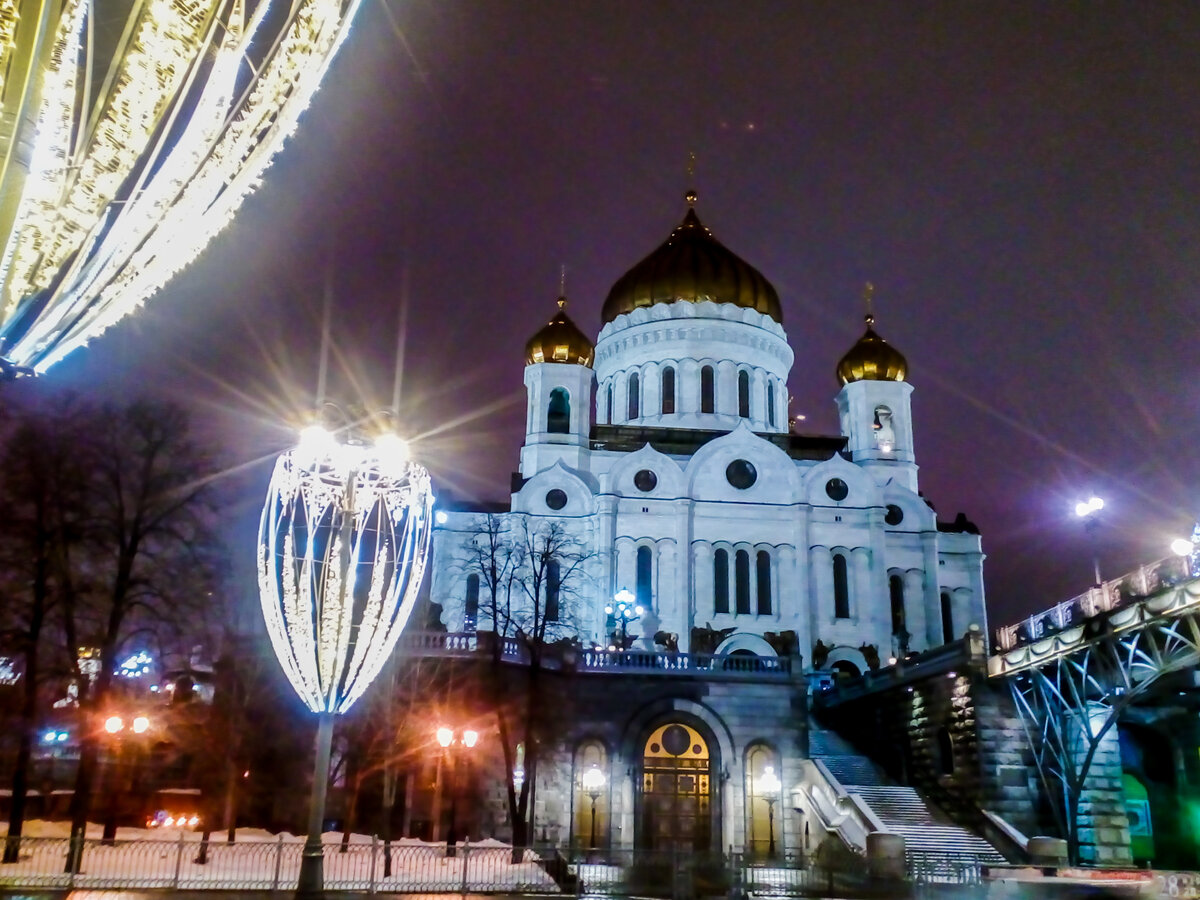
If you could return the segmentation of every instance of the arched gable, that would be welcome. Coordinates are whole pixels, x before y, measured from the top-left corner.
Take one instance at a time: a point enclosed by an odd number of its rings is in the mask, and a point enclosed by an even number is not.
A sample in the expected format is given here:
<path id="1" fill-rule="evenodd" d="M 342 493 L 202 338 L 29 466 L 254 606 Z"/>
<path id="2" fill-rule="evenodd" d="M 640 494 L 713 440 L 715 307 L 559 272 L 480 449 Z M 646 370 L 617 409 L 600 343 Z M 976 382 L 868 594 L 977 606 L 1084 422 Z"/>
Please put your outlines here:
<path id="1" fill-rule="evenodd" d="M 607 491 L 627 497 L 680 498 L 688 495 L 687 478 L 677 462 L 647 444 L 640 449 L 623 457 L 603 479 L 602 484 Z M 642 471 L 652 472 L 657 483 L 649 490 L 643 490 L 635 481 L 635 477 Z"/>
<path id="2" fill-rule="evenodd" d="M 691 496 L 697 499 L 719 500 L 729 502 L 753 502 L 786 505 L 795 502 L 798 488 L 798 475 L 794 463 L 783 450 L 754 433 L 744 419 L 733 431 L 701 447 L 692 457 L 685 470 Z M 753 468 L 753 483 L 744 488 L 736 487 L 732 480 L 737 474 L 729 467 L 737 461 L 747 461 Z"/>
<path id="3" fill-rule="evenodd" d="M 574 517 L 590 515 L 595 512 L 595 494 L 593 488 L 575 471 L 565 466 L 560 460 L 552 466 L 530 478 L 513 498 L 512 511 L 542 516 L 555 516 Z M 565 497 L 565 503 L 558 509 L 553 508 L 552 503 L 561 498 L 551 494 L 560 490 Z"/>
<path id="4" fill-rule="evenodd" d="M 803 474 L 802 494 L 809 504 L 815 507 L 831 507 L 862 508 L 880 505 L 882 499 L 879 485 L 869 473 L 845 459 L 838 453 L 831 458 L 809 469 Z M 834 480 L 839 480 L 848 488 L 845 497 L 839 500 L 831 484 Z"/>

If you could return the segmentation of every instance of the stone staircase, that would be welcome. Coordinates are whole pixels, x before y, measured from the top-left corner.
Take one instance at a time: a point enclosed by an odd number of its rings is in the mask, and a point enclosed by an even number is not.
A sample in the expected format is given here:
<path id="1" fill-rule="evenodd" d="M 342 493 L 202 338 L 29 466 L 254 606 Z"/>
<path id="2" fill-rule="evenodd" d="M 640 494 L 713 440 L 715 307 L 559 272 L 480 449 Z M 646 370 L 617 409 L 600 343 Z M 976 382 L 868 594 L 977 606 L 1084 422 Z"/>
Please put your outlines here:
<path id="1" fill-rule="evenodd" d="M 860 754 L 837 734 L 812 723 L 810 733 L 810 757 L 819 760 L 847 793 L 857 794 L 888 831 L 903 836 L 910 861 L 918 859 L 935 866 L 942 862 L 948 865 L 1005 863 L 1005 858 L 995 847 L 971 831 L 950 821 L 943 814 L 930 808 L 914 788 L 896 785 L 868 758 Z"/>

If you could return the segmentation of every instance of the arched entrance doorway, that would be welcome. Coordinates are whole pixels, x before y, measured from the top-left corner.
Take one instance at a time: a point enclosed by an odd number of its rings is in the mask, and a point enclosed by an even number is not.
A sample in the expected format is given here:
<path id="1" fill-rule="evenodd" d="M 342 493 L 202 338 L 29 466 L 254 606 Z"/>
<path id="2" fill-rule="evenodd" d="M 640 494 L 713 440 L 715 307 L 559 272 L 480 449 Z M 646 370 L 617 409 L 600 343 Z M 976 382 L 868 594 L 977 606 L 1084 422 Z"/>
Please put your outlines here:
<path id="1" fill-rule="evenodd" d="M 711 849 L 713 841 L 713 760 L 707 741 L 698 731 L 683 723 L 670 723 L 658 727 L 648 737 L 643 747 L 640 847 L 659 851 L 691 851 Z"/>

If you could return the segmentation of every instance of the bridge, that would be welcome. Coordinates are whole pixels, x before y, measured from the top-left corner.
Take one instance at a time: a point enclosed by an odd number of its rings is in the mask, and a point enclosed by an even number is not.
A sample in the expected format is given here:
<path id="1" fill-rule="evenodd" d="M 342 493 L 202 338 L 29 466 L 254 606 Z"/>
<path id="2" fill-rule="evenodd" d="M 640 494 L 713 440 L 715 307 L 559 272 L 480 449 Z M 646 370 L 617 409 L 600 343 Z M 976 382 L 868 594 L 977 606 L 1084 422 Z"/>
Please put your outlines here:
<path id="1" fill-rule="evenodd" d="M 1172 557 L 1137 569 L 1034 616 L 997 630 L 995 652 L 988 658 L 988 677 L 1006 680 L 1045 790 L 1074 857 L 1080 844 L 1081 812 L 1096 781 L 1092 767 L 1107 747 L 1120 775 L 1121 755 L 1116 739 L 1117 722 L 1137 721 L 1136 712 L 1187 698 L 1197 682 L 1195 670 L 1200 661 L 1200 582 L 1187 557 Z M 1148 821 L 1130 821 L 1130 835 L 1152 834 Z M 1195 774 L 1195 761 L 1179 759 L 1174 767 L 1185 775 L 1190 767 Z"/>

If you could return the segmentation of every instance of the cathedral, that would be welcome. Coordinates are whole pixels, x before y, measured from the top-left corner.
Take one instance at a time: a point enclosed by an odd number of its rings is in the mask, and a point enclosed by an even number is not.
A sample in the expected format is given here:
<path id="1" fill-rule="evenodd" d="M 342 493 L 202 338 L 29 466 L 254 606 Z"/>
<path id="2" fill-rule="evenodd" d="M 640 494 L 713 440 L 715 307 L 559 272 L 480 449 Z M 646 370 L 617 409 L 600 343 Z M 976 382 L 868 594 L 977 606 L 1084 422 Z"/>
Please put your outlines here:
<path id="1" fill-rule="evenodd" d="M 807 753 L 806 697 L 813 688 L 959 639 L 974 625 L 986 631 L 980 537 L 965 519 L 943 524 L 920 493 L 907 362 L 877 331 L 869 305 L 864 335 L 842 355 L 835 373 L 803 372 L 801 377 L 836 378 L 840 434 L 797 434 L 788 418 L 788 381 L 794 361 L 779 295 L 765 276 L 718 241 L 701 221 L 691 192 L 685 214 L 664 243 L 616 280 L 602 306 L 602 327 L 594 342 L 573 323 L 563 297 L 556 314 L 528 340 L 525 354 L 526 432 L 507 510 L 494 512 L 452 507 L 439 510 L 433 541 L 431 599 L 449 633 L 529 631 L 577 650 L 580 686 L 575 694 L 593 698 L 562 722 L 552 764 L 539 773 L 538 828 L 550 838 L 605 846 L 714 848 L 765 842 L 768 813 L 771 846 L 799 847 L 803 810 L 753 806 L 763 779 L 781 779 L 785 797 Z M 503 539 L 520 548 L 525 555 L 506 559 L 515 574 L 499 586 L 485 551 Z M 582 772 L 604 785 L 597 818 L 597 790 L 585 790 Z"/>
<path id="2" fill-rule="evenodd" d="M 986 629 L 980 538 L 969 525 L 942 525 L 920 494 L 906 359 L 875 332 L 870 313 L 864 335 L 837 363 L 839 435 L 797 435 L 789 425 L 787 383 L 794 357 L 783 323 L 781 299 L 767 278 L 716 240 L 697 215 L 691 193 L 686 214 L 664 243 L 617 280 L 602 306 L 603 327 L 594 343 L 572 322 L 560 297 L 558 313 L 527 342 L 525 362 L 526 432 L 506 523 L 557 523 L 586 557 L 569 586 L 572 603 L 557 603 L 556 573 L 545 578 L 551 614 L 561 613 L 565 631 L 587 646 L 607 647 L 621 641 L 621 604 L 641 612 L 624 630 L 629 647 L 772 657 L 795 647 L 812 670 L 858 674 L 887 660 L 959 638 L 971 623 Z M 479 580 L 468 564 L 478 513 L 444 512 L 435 539 L 432 594 L 451 630 L 473 630 L 479 623 Z"/>

